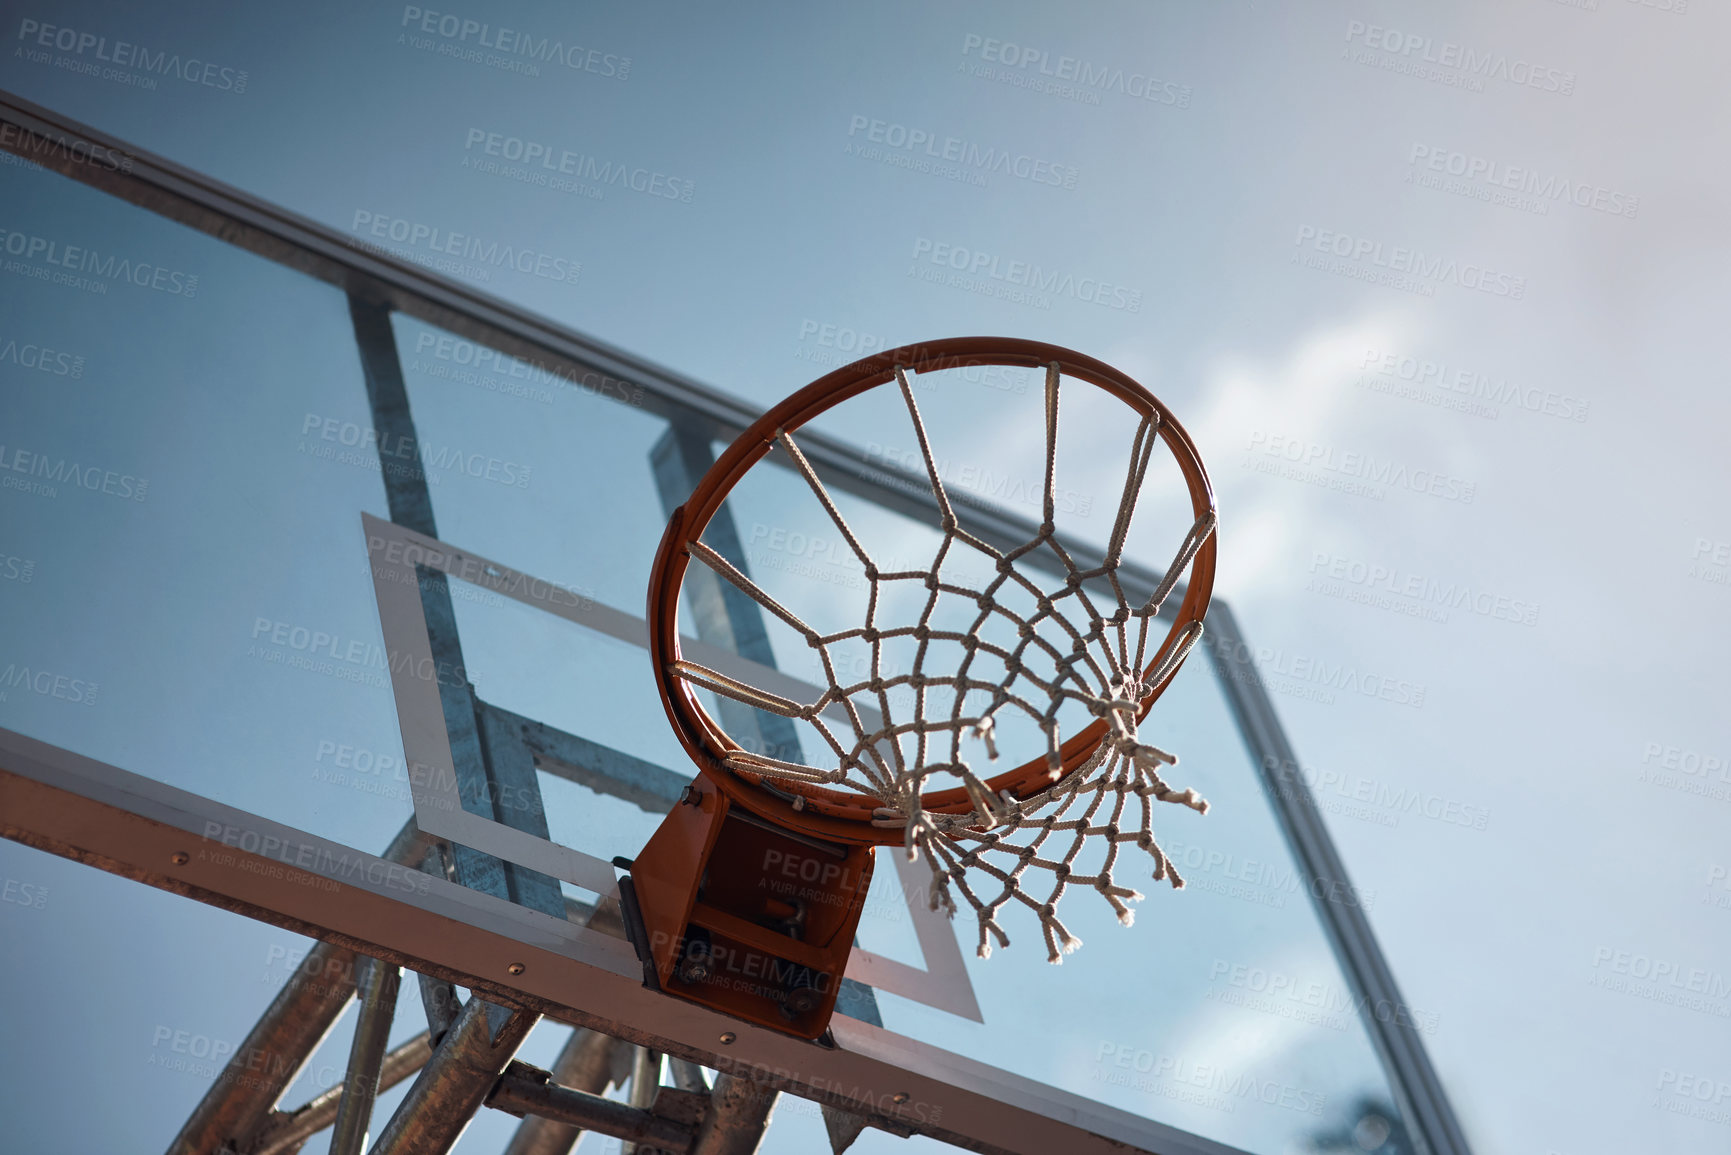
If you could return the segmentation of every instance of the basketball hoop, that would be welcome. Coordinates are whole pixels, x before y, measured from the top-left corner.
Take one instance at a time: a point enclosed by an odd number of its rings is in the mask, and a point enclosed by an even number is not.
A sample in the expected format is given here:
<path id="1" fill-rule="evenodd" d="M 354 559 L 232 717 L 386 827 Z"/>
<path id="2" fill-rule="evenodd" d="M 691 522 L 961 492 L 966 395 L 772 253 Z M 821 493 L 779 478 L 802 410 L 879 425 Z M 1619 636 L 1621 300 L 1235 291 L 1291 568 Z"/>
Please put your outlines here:
<path id="1" fill-rule="evenodd" d="M 843 845 L 898 844 L 931 866 L 931 905 L 955 912 L 952 886 L 979 918 L 979 954 L 1009 942 L 996 914 L 1013 899 L 1039 916 L 1051 962 L 1080 944 L 1057 918 L 1055 907 L 1069 885 L 1090 887 L 1103 896 L 1126 925 L 1138 893 L 1113 878 L 1119 845 L 1133 844 L 1152 857 L 1154 879 L 1184 885 L 1152 835 L 1153 800 L 1207 810 L 1195 791 L 1170 788 L 1159 772 L 1177 759 L 1138 737 L 1137 725 L 1169 684 L 1202 632 L 1216 564 L 1216 510 L 1208 478 L 1192 441 L 1162 403 L 1136 381 L 1102 362 L 1050 344 L 1010 338 L 960 338 L 886 351 L 832 372 L 774 407 L 734 441 L 671 519 L 652 571 L 648 610 L 651 657 L 669 718 L 688 753 L 727 801 L 784 830 Z M 908 378 L 913 375 L 981 364 L 1045 370 L 1046 464 L 1041 525 L 1034 537 L 1012 550 L 997 549 L 964 530 L 955 515 Z M 784 451 L 856 556 L 871 587 L 866 623 L 844 633 L 820 634 L 700 539 L 739 481 L 777 447 Z M 883 572 L 847 523 L 794 436 L 808 422 L 854 396 L 894 383 L 915 429 L 944 537 L 930 569 Z M 802 636 L 826 672 L 829 687 L 816 701 L 796 702 L 684 658 L 677 623 L 683 578 L 694 559 Z M 1139 421 L 1110 538 L 1101 563 L 1081 569 L 1054 532 L 1054 477 L 1061 386 L 1066 378 L 1096 387 L 1126 404 Z M 1184 479 L 1194 520 L 1152 596 L 1133 603 L 1118 580 L 1126 539 L 1157 443 L 1166 446 Z M 699 689 L 808 724 L 824 737 L 824 755 L 803 766 L 751 751 L 730 737 L 698 697 Z M 1004 710 L 1019 711 L 1042 726 L 1047 748 L 1010 771 L 988 778 L 974 772 L 964 742 L 996 759 L 995 721 Z M 1022 641 L 1011 649 L 929 625 L 930 607 L 941 596 L 974 599 L 982 622 L 999 614 L 1016 627 Z M 879 673 L 881 645 L 897 637 L 917 643 L 922 658 L 934 640 L 961 646 L 967 654 L 956 668 Z M 873 619 L 886 583 L 922 583 L 930 593 L 927 612 L 913 623 L 882 624 Z M 992 565 L 993 577 L 979 590 L 956 584 L 942 571 L 950 551 L 973 551 Z M 830 648 L 841 642 L 864 643 L 873 651 L 872 675 L 849 683 L 838 676 Z M 1150 627 L 1186 569 L 1190 576 L 1173 623 L 1150 655 Z M 1067 738 L 1059 733 L 1057 709 L 1070 701 L 1085 706 L 1095 720 Z M 1095 839 L 1105 848 L 1104 863 L 1086 877 L 1071 870 L 1081 849 Z M 975 657 L 988 653 L 1007 673 L 1002 679 L 970 676 Z M 912 691 L 915 712 L 898 721 L 887 691 Z M 1003 603 L 1007 591 L 1031 597 L 1038 609 L 1023 616 Z M 1060 582 L 1027 562 L 1035 550 L 1063 569 Z M 928 698 L 954 699 L 945 717 L 927 717 Z M 988 708 L 966 714 L 961 705 L 968 694 L 990 696 Z M 1043 679 L 1028 663 L 1042 652 L 1057 674 Z M 1053 886 L 1031 893 L 1030 870 L 1048 874 Z M 1060 653 L 1040 630 L 1069 637 L 1070 653 Z"/>

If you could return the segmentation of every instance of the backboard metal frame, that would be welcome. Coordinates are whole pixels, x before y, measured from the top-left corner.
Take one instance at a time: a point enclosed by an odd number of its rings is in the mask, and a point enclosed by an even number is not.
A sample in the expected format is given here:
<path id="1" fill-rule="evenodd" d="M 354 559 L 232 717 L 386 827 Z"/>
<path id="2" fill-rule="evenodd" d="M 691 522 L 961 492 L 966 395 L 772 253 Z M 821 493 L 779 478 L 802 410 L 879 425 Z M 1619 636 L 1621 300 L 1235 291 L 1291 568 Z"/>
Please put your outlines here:
<path id="1" fill-rule="evenodd" d="M 464 809 L 440 700 L 433 677 L 434 661 L 420 595 L 420 573 L 428 570 L 466 582 L 645 650 L 649 640 L 644 620 L 549 582 L 364 513 L 362 519 L 404 749 L 417 828 L 425 834 L 444 838 L 617 900 L 619 892 L 612 863 Z M 921 865 L 892 854 L 902 885 L 909 919 L 926 960 L 926 970 L 857 947 L 849 958 L 847 978 L 980 1022 L 981 1014 L 957 939 L 947 918 L 918 899 L 924 885 Z M 783 694 L 809 700 L 822 693 L 818 688 L 725 650 L 686 637 L 685 651 L 729 675 L 753 680 Z M 618 751 L 608 751 L 612 761 L 631 757 Z M 581 934 L 599 935 L 603 932 L 578 928 Z"/>

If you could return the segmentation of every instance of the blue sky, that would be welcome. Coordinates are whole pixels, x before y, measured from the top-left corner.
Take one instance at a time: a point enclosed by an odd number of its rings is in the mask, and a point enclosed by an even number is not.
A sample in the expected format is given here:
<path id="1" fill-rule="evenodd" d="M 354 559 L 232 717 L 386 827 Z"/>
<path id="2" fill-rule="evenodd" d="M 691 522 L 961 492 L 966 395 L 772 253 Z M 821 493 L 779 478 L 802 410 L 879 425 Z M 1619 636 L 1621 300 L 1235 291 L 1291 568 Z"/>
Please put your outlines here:
<path id="1" fill-rule="evenodd" d="M 1325 4 L 1297 14 L 1239 1 L 1199 6 L 760 8 L 745 16 L 651 4 L 581 14 L 517 4 L 489 20 L 594 51 L 532 75 L 462 58 L 469 45 L 393 5 L 147 14 L 123 5 L 9 6 L 0 85 L 411 260 L 507 246 L 534 254 L 527 274 L 468 258 L 455 271 L 503 297 L 765 406 L 868 344 L 989 331 L 1054 340 L 1115 363 L 1157 391 L 1200 443 L 1222 505 L 1220 591 L 1239 613 L 1301 760 L 1341 798 L 1364 786 L 1422 791 L 1489 819 L 1368 821 L 1339 806 L 1329 822 L 1409 1002 L 1437 1014 L 1426 1041 L 1478 1152 L 1715 1150 L 1725 1124 L 1694 1115 L 1682 1079 L 1727 1085 L 1724 994 L 1681 1006 L 1628 987 L 1641 958 L 1726 979 L 1731 890 L 1726 890 L 1728 513 L 1721 358 L 1709 347 L 1725 305 L 1722 93 L 1711 52 L 1724 18 L 1706 6 L 1518 4 Z M 358 511 L 384 512 L 377 472 L 341 460 L 345 424 L 369 420 L 336 292 L 13 165 L 0 171 L 5 228 L 118 251 L 200 279 L 196 296 L 119 284 L 103 294 L 6 275 L 6 339 L 83 358 L 77 377 L 0 359 L 6 450 L 74 456 L 150 484 L 145 497 L 5 492 L 6 556 L 33 563 L 31 581 L 0 581 L 11 660 L 100 685 L 95 706 L 13 692 L 0 707 L 7 724 L 360 846 L 388 838 L 402 800 L 309 788 L 322 740 L 387 751 L 396 725 L 387 693 L 312 675 L 287 682 L 249 651 L 281 621 L 362 639 L 378 628 L 358 544 Z M 595 398 L 515 396 L 453 386 L 424 328 L 398 323 L 423 440 L 518 467 L 525 485 L 446 475 L 433 488 L 442 537 L 634 609 L 660 524 L 644 458 L 656 423 Z M 177 1029 L 242 1034 L 272 987 L 248 977 L 285 936 L 7 845 L 0 870 L 50 893 L 44 908 L 5 906 L 8 974 L 62 1000 L 84 988 L 36 952 L 138 942 L 139 966 L 113 947 L 81 964 Z M 32 20 L 206 59 L 217 71 L 127 84 L 29 58 L 20 34 Z M 178 1118 L 203 1087 L 146 1066 L 154 1022 L 91 1023 L 117 1040 L 119 1089 Z M 954 428 L 956 460 L 996 462 L 1019 447 L 1013 397 Z M 1116 428 L 1078 425 L 1074 490 L 1113 493 Z M 1423 691 L 1416 705 L 1316 683 L 1315 668 L 1345 666 Z M 500 696 L 531 692 L 508 644 L 475 642 Z M 1115 290 L 1017 294 L 1012 261 Z M 597 708 L 643 755 L 673 759 L 671 738 Z M 1131 933 L 1102 928 L 1074 964 L 1160 925 L 1162 894 Z M 60 1125 L 10 1061 L 14 1114 Z M 1125 73 L 1125 86 L 1051 91 L 1052 72 Z M 988 149 L 1028 158 L 1024 176 L 969 164 Z M 591 179 L 608 165 L 646 173 L 642 191 Z M 1203 775 L 1215 751 L 1202 731 L 1182 753 Z M 311 728 L 264 707 L 289 692 Z M 210 944 L 200 963 L 167 958 L 185 940 Z"/>

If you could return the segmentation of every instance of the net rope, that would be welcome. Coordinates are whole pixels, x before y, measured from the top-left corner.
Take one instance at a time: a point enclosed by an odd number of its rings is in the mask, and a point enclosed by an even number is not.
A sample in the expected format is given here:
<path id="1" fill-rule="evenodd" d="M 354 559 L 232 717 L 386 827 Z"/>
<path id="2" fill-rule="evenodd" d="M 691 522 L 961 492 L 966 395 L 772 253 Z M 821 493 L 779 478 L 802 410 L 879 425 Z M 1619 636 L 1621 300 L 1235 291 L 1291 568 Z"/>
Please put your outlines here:
<path id="1" fill-rule="evenodd" d="M 999 918 L 1006 904 L 1021 904 L 1038 916 L 1051 963 L 1082 945 L 1058 918 L 1057 907 L 1069 887 L 1092 888 L 1128 926 L 1140 893 L 1116 881 L 1120 847 L 1133 846 L 1152 858 L 1153 880 L 1185 885 L 1152 833 L 1156 801 L 1208 811 L 1194 789 L 1174 790 L 1160 773 L 1178 759 L 1137 736 L 1140 703 L 1181 663 L 1202 635 L 1202 622 L 1191 623 L 1152 670 L 1145 669 L 1150 629 L 1178 580 L 1216 526 L 1212 509 L 1195 521 L 1154 592 L 1133 605 L 1118 579 L 1125 543 L 1159 431 L 1157 411 L 1143 417 L 1132 441 L 1130 465 L 1101 564 L 1082 570 L 1057 538 L 1053 524 L 1060 366 L 1053 362 L 1046 371 L 1043 518 L 1033 539 L 1003 551 L 965 532 L 954 515 L 913 391 L 901 367 L 894 370 L 941 517 L 942 540 L 928 569 L 880 571 L 791 436 L 778 430 L 777 440 L 865 570 L 868 591 L 864 625 L 822 635 L 702 541 L 689 542 L 689 553 L 800 635 L 817 656 L 829 685 L 815 702 L 798 703 L 687 660 L 673 663 L 673 672 L 691 685 L 812 726 L 827 744 L 834 766 L 800 765 L 748 750 L 731 751 L 724 762 L 731 771 L 774 782 L 851 790 L 874 800 L 873 826 L 904 829 L 903 845 L 910 861 L 922 858 L 930 868 L 929 908 L 956 915 L 958 893 L 978 920 L 980 958 L 1011 941 Z M 1024 798 L 992 793 L 964 754 L 976 745 L 997 759 L 996 718 L 1003 710 L 1017 710 L 1034 721 L 1044 738 L 1049 785 Z M 1104 738 L 1086 762 L 1067 776 L 1062 770 L 1059 709 L 1075 702 L 1106 723 Z M 919 583 L 927 590 L 923 610 L 914 624 L 883 627 L 878 619 L 885 583 Z M 977 590 L 945 572 L 945 561 L 969 549 L 990 561 L 995 575 Z M 839 675 L 833 648 L 862 642 L 870 647 L 870 673 L 850 682 Z M 1056 555 L 1066 575 L 1056 589 L 1041 588 L 1021 564 L 1038 549 Z M 966 632 L 932 624 L 943 595 L 972 602 L 977 612 Z M 927 811 L 921 796 L 960 785 L 973 808 L 964 814 Z M 913 643 L 916 655 L 907 673 L 885 673 L 885 645 Z M 960 647 L 964 655 L 952 670 L 927 670 L 933 643 Z M 1015 629 L 1014 645 L 998 644 L 979 635 L 995 614 Z M 1075 864 L 1090 842 L 1102 848 L 1102 860 L 1086 875 Z M 1104 613 L 1085 585 L 1112 592 L 1111 613 Z M 1001 678 L 978 673 L 976 667 L 994 660 L 1004 668 Z M 1026 596 L 1036 608 L 1020 612 L 1005 599 Z"/>

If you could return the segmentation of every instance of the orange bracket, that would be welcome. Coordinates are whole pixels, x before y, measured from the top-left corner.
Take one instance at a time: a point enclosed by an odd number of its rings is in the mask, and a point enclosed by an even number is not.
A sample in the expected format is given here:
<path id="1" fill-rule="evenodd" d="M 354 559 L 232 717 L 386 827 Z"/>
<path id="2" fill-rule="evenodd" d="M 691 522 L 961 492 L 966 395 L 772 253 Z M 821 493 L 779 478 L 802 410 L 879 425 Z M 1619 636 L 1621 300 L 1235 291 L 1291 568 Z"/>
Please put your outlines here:
<path id="1" fill-rule="evenodd" d="M 730 1015 L 800 1038 L 817 1039 L 828 1028 L 875 864 L 871 846 L 833 843 L 779 827 L 731 803 L 709 780 L 701 776 L 692 783 L 631 866 L 630 877 L 641 926 L 632 928 L 662 990 Z"/>

